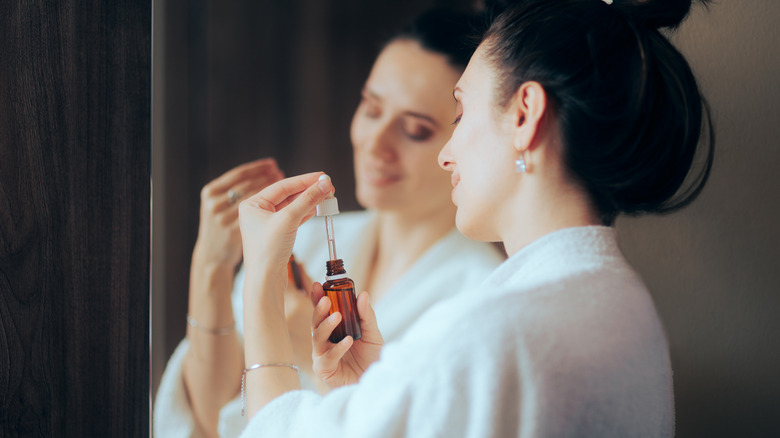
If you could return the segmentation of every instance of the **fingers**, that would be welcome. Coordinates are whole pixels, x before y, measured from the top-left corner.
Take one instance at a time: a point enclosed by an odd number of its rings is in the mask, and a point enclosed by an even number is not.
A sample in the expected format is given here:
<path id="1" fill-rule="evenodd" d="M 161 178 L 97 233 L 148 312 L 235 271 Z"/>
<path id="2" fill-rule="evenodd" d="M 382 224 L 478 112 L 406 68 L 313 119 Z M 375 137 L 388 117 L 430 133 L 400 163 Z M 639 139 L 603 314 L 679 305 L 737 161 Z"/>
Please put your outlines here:
<path id="1" fill-rule="evenodd" d="M 331 196 L 334 190 L 330 178 L 323 174 L 318 179 L 315 184 L 308 188 L 293 200 L 285 207 L 285 211 L 297 220 L 298 226 L 314 215 L 316 206 L 326 199 L 326 197 Z"/>
<path id="2" fill-rule="evenodd" d="M 246 202 L 248 206 L 258 208 L 267 212 L 284 212 L 284 217 L 288 218 L 297 227 L 306 219 L 313 215 L 316 205 L 322 202 L 325 198 L 334 191 L 333 186 L 329 178 L 317 179 L 324 174 L 320 172 L 311 173 L 285 179 L 273 184 L 250 198 Z"/>
<path id="3" fill-rule="evenodd" d="M 330 376 L 336 369 L 341 359 L 352 345 L 354 341 L 350 335 L 346 337 L 336 344 L 330 343 L 329 338 L 333 331 L 341 321 L 342 317 L 338 312 L 328 316 L 331 304 L 329 297 L 322 297 L 314 309 L 312 319 L 312 357 L 314 361 L 314 369 L 321 378 Z"/>
<path id="4" fill-rule="evenodd" d="M 230 205 L 237 205 L 239 201 L 247 198 L 259 192 L 270 185 L 284 178 L 284 174 L 281 170 L 277 170 L 247 179 L 238 182 L 229 188 L 228 192 L 220 194 L 220 199 L 224 200 Z M 231 199 L 230 197 L 231 191 L 237 195 L 237 199 Z"/>
<path id="5" fill-rule="evenodd" d="M 313 355 L 313 368 L 316 374 L 325 381 L 337 371 L 341 360 L 349 349 L 351 348 L 354 342 L 353 338 L 351 336 L 347 336 L 338 343 L 336 344 L 329 344 L 332 346 L 323 354 Z"/>
<path id="6" fill-rule="evenodd" d="M 329 349 L 329 337 L 342 318 L 340 313 L 338 313 L 328 316 L 331 304 L 329 297 L 322 297 L 315 306 L 312 315 L 312 321 L 311 325 L 312 335 L 313 353 L 319 356 Z"/>
<path id="7" fill-rule="evenodd" d="M 277 162 L 272 158 L 266 158 L 242 164 L 230 170 L 211 182 L 209 185 L 214 192 L 225 192 L 241 181 L 249 179 L 253 179 L 263 175 L 271 174 L 278 171 Z"/>
<path id="8" fill-rule="evenodd" d="M 278 168 L 275 161 L 271 158 L 266 158 L 241 165 L 231 170 L 204 186 L 201 192 L 201 198 L 202 204 L 206 211 L 217 213 L 238 205 L 240 201 L 258 192 L 269 185 L 282 179 L 284 175 Z"/>
<path id="9" fill-rule="evenodd" d="M 300 194 L 316 183 L 319 176 L 324 174 L 321 172 L 314 172 L 287 178 L 273 184 L 249 199 L 263 200 L 271 203 L 275 206 L 280 204 L 288 198 Z"/>

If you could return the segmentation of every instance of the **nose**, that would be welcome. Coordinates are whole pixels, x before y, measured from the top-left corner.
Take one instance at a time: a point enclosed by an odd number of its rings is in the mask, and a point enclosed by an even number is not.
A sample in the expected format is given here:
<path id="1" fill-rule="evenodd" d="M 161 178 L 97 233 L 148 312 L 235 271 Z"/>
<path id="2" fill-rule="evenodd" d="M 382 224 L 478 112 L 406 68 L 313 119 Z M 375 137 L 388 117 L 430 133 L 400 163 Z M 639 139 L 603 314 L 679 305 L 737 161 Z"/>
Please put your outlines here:
<path id="1" fill-rule="evenodd" d="M 441 168 L 447 171 L 453 171 L 454 164 L 454 160 L 451 156 L 450 151 L 450 144 L 451 140 L 449 140 L 444 146 L 438 155 L 438 163 Z"/>
<path id="2" fill-rule="evenodd" d="M 398 140 L 394 137 L 393 120 L 377 122 L 365 139 L 364 147 L 367 152 L 376 157 L 384 161 L 390 161 L 394 160 L 396 153 L 395 146 Z"/>

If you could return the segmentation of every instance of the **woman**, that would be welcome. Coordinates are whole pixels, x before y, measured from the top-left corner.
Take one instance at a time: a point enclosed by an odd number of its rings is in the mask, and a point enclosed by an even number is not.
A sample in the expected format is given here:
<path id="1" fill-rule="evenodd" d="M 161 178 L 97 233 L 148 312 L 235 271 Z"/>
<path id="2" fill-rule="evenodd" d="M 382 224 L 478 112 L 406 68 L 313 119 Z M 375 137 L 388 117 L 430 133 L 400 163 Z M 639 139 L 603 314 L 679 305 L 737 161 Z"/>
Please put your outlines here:
<path id="1" fill-rule="evenodd" d="M 351 126 L 357 197 L 365 212 L 340 214 L 334 218 L 338 253 L 358 287 L 373 290 L 372 303 L 383 320 L 382 331 L 386 341 L 397 340 L 427 307 L 483 280 L 504 258 L 493 246 L 468 240 L 454 228 L 455 209 L 449 200 L 449 176 L 438 168 L 437 153 L 452 134 L 452 89 L 477 45 L 469 44 L 471 16 L 444 10 L 434 10 L 420 16 L 387 44 L 378 57 L 367 80 Z M 252 194 L 282 177 L 273 160 L 264 159 L 232 170 L 204 188 L 199 236 L 193 256 L 187 337 L 169 363 L 155 403 L 155 431 L 161 436 L 191 436 L 196 428 L 206 435 L 236 436 L 247 423 L 237 397 L 243 362 L 241 339 L 232 327 L 243 327 L 241 294 L 244 275 L 243 268 L 236 277 L 231 309 L 230 283 L 241 258 L 241 244 L 237 221 L 236 193 Z M 284 298 L 288 328 L 306 388 L 316 388 L 311 369 L 311 304 L 307 295 L 289 289 Z M 299 230 L 294 253 L 311 277 L 323 281 L 328 254 L 322 220 L 312 220 Z"/>
<path id="2" fill-rule="evenodd" d="M 439 156 L 440 165 L 451 172 L 457 227 L 471 238 L 502 241 L 510 257 L 480 287 L 431 308 L 399 342 L 383 347 L 366 292 L 357 297 L 364 337 L 331 345 L 326 339 L 341 316 L 327 316 L 328 299 L 316 283 L 311 294 L 317 303 L 312 321 L 315 368 L 336 389 L 325 396 L 297 390 L 299 383 L 278 309 L 280 277 L 298 225 L 334 187 L 317 173 L 281 180 L 242 203 L 239 218 L 248 273 L 245 285 L 245 379 L 250 422 L 244 436 L 448 437 L 569 436 L 585 437 L 672 436 L 674 432 L 672 376 L 665 334 L 647 289 L 620 253 L 612 225 L 617 215 L 672 211 L 691 202 L 704 186 L 712 162 L 713 144 L 710 139 L 701 172 L 692 172 L 706 108 L 687 62 L 657 29 L 677 26 L 689 11 L 690 1 L 520 0 L 493 23 L 456 86 L 457 128 Z M 273 248 L 276 260 L 261 257 Z"/>

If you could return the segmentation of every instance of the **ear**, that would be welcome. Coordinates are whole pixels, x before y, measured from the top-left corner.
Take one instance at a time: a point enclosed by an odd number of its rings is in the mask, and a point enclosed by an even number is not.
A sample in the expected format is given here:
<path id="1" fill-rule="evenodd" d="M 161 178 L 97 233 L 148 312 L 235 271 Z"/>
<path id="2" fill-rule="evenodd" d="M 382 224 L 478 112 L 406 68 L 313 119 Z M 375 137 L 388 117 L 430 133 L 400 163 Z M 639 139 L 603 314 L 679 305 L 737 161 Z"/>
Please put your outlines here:
<path id="1" fill-rule="evenodd" d="M 510 106 L 514 120 L 513 133 L 513 143 L 518 152 L 524 152 L 531 149 L 536 146 L 534 140 L 538 131 L 542 125 L 541 121 L 547 107 L 547 101 L 546 94 L 542 86 L 538 82 L 530 81 L 522 84 L 518 89 L 512 98 L 512 102 Z"/>

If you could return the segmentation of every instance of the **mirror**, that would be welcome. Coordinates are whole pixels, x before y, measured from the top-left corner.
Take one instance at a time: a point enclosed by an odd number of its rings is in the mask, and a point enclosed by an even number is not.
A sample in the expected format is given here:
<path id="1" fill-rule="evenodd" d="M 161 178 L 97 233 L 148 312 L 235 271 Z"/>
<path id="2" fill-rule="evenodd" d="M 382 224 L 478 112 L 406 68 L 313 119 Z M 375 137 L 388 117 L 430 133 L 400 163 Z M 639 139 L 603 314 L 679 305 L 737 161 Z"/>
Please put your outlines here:
<path id="1" fill-rule="evenodd" d="M 153 246 L 152 341 L 152 390 L 154 394 L 167 360 L 184 335 L 190 260 L 198 229 L 199 191 L 208 182 L 238 164 L 262 157 L 274 157 L 287 176 L 322 169 L 331 175 L 340 192 L 339 201 L 342 210 L 358 209 L 354 189 L 349 127 L 365 79 L 385 37 L 410 18 L 438 2 L 432 1 L 335 1 L 303 0 L 280 2 L 209 2 L 158 0 L 154 2 Z M 469 1 L 438 3 L 453 6 L 468 5 Z"/>

